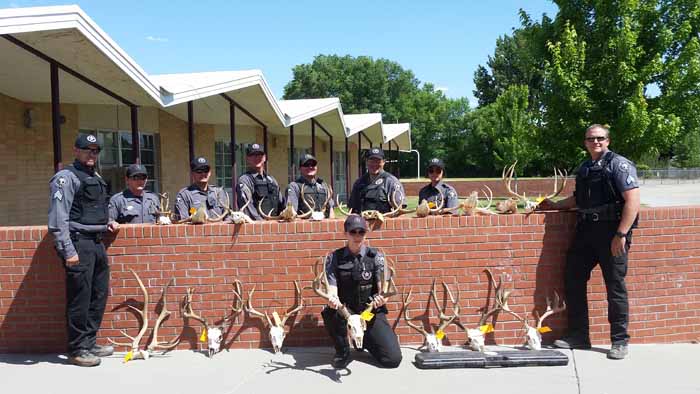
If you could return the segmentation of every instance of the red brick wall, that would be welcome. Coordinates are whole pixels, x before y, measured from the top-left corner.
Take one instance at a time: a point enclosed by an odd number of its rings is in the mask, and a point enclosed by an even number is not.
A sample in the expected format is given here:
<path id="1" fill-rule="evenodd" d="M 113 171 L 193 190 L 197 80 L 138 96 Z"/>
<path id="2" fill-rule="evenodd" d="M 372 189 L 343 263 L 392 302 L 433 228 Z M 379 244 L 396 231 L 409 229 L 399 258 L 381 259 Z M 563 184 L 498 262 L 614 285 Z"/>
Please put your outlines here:
<path id="1" fill-rule="evenodd" d="M 176 277 L 168 309 L 175 311 L 187 286 L 197 286 L 194 309 L 212 320 L 224 316 L 233 298 L 230 289 L 234 278 L 242 280 L 246 292 L 256 283 L 254 306 L 259 310 L 276 306 L 281 313 L 292 304 L 294 279 L 309 287 L 317 257 L 343 244 L 340 220 L 320 223 L 299 222 L 290 224 L 260 223 L 239 227 L 216 224 L 197 226 L 125 226 L 109 248 L 112 266 L 111 292 L 99 341 L 119 337 L 120 328 L 136 333 L 136 317 L 123 306 L 126 301 L 143 299 L 128 269 L 135 269 L 150 288 L 152 322 L 161 287 L 172 276 Z M 482 269 L 489 266 L 495 273 L 506 272 L 512 280 L 511 308 L 520 313 L 543 307 L 546 292 L 560 288 L 564 255 L 573 234 L 573 214 L 549 213 L 524 216 L 417 218 L 389 219 L 382 229 L 371 233 L 370 242 L 397 260 L 397 282 L 401 292 L 413 287 L 415 296 L 410 315 L 419 316 L 425 312 L 432 277 L 442 278 L 461 292 L 462 320 L 472 327 L 478 319 L 476 310 L 483 304 L 487 287 Z M 641 227 L 635 234 L 628 279 L 631 301 L 631 335 L 634 343 L 661 343 L 690 341 L 700 337 L 700 207 L 646 209 L 641 214 Z M 0 352 L 54 352 L 64 350 L 64 268 L 53 251 L 51 238 L 42 227 L 0 227 Z M 294 326 L 285 344 L 295 346 L 330 344 L 318 316 L 323 302 L 309 289 L 303 291 L 308 306 L 290 323 Z M 594 342 L 608 342 L 607 304 L 600 271 L 595 269 L 590 285 L 591 329 Z M 226 346 L 244 348 L 270 347 L 266 334 L 261 335 L 260 321 L 249 317 L 234 324 L 226 335 Z M 181 349 L 198 348 L 197 337 L 201 328 L 193 322 L 183 328 L 179 312 L 175 312 L 162 331 L 166 339 L 182 333 Z M 511 344 L 519 343 L 520 326 L 509 316 L 500 316 L 492 342 Z M 398 297 L 390 303 L 390 317 L 403 344 L 423 342 L 421 336 L 410 330 L 399 316 Z M 566 318 L 558 317 L 548 322 L 555 332 L 544 335 L 547 342 L 562 333 Z M 464 344 L 465 334 L 453 326 L 447 331 L 450 344 Z M 433 306 L 429 315 L 436 320 Z"/>
<path id="2" fill-rule="evenodd" d="M 447 180 L 446 182 L 455 188 L 460 198 L 466 197 L 473 191 L 485 190 L 484 186 L 488 186 L 492 191 L 494 197 L 506 197 L 510 196 L 502 182 L 499 178 L 498 180 L 467 180 L 453 181 Z M 519 193 L 534 197 L 546 195 L 553 192 L 553 178 L 547 179 L 539 179 L 525 178 L 517 181 L 517 189 L 514 182 L 512 188 Z M 419 190 L 430 182 L 410 182 L 403 182 L 405 190 L 408 196 L 418 196 Z M 575 180 L 572 178 L 568 178 L 567 183 L 561 193 L 562 197 L 572 195 L 575 188 Z"/>

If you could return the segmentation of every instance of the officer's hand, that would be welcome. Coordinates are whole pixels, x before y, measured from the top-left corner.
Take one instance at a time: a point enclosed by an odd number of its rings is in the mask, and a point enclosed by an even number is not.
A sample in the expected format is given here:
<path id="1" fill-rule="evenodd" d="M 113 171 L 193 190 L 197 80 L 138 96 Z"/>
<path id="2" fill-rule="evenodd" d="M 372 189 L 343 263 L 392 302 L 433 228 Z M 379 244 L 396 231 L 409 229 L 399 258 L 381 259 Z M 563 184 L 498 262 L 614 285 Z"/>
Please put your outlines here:
<path id="1" fill-rule="evenodd" d="M 626 252 L 625 247 L 626 249 L 626 237 L 622 237 L 614 236 L 612 241 L 611 244 L 611 252 L 613 256 L 618 257 L 622 255 Z"/>
<path id="2" fill-rule="evenodd" d="M 79 264 L 79 258 L 77 254 L 65 259 L 65 262 L 66 266 L 71 267 Z"/>
<path id="3" fill-rule="evenodd" d="M 328 301 L 327 305 L 331 308 L 333 309 L 337 309 L 341 307 L 343 305 L 342 304 L 339 299 L 335 296 L 331 296 Z"/>
<path id="4" fill-rule="evenodd" d="M 375 295 L 373 299 L 372 304 L 373 308 L 378 308 L 384 305 L 385 305 L 387 300 L 381 295 Z"/>
<path id="5" fill-rule="evenodd" d="M 553 201 L 549 199 L 545 199 L 539 203 L 537 207 L 537 210 L 553 210 L 557 209 L 556 207 L 556 203 Z"/>
<path id="6" fill-rule="evenodd" d="M 109 223 L 108 223 L 107 227 L 110 232 L 114 233 L 118 231 L 120 227 L 119 223 L 115 222 L 117 221 L 113 221 Z"/>

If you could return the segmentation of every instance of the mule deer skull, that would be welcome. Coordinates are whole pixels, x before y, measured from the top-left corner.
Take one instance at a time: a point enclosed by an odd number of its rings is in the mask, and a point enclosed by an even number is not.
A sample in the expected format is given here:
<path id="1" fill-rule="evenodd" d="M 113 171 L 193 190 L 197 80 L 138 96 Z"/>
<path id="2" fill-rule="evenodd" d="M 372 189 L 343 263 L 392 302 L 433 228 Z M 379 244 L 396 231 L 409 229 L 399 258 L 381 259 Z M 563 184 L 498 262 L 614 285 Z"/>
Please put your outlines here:
<path id="1" fill-rule="evenodd" d="M 245 305 L 245 309 L 250 315 L 261 319 L 265 327 L 269 328 L 269 337 L 275 354 L 280 354 L 286 334 L 285 329 L 285 324 L 289 317 L 303 309 L 304 305 L 300 287 L 297 281 L 294 281 L 295 289 L 295 304 L 285 312 L 284 316 L 281 319 L 275 310 L 272 314 L 272 320 L 266 311 L 260 312 L 253 308 L 252 303 L 253 296 L 255 289 L 255 285 L 251 290 Z"/>
<path id="2" fill-rule="evenodd" d="M 554 300 L 553 304 L 548 296 L 546 302 L 547 305 L 545 313 L 541 316 L 539 316 L 539 312 L 535 311 L 537 322 L 535 327 L 529 325 L 527 315 L 526 317 L 522 317 L 510 309 L 506 304 L 503 309 L 506 312 L 517 318 L 517 319 L 523 323 L 525 331 L 526 345 L 530 350 L 541 350 L 542 346 L 542 333 L 552 331 L 546 326 L 542 326 L 544 320 L 551 315 L 564 311 L 566 309 L 566 305 L 563 300 L 560 304 L 560 298 L 557 292 L 554 292 Z"/>
<path id="3" fill-rule="evenodd" d="M 503 274 L 499 280 L 498 286 L 494 281 L 492 273 L 488 268 L 483 271 L 487 275 L 489 287 L 487 295 L 486 305 L 480 309 L 481 313 L 480 319 L 476 328 L 464 328 L 467 335 L 469 348 L 475 351 L 485 352 L 485 335 L 493 331 L 493 325 L 487 324 L 488 318 L 502 310 L 502 304 L 507 298 L 510 292 L 504 292 L 502 288 Z M 493 307 L 491 307 L 491 289 L 495 289 L 494 303 Z"/>
<path id="4" fill-rule="evenodd" d="M 408 307 L 411 301 L 412 288 L 404 300 L 404 318 L 407 324 L 423 335 L 425 339 L 425 344 L 429 352 L 438 352 L 442 350 L 442 340 L 444 336 L 444 329 L 459 316 L 460 308 L 458 303 L 459 293 L 456 301 L 447 284 L 442 282 L 444 291 L 448 296 L 453 306 L 453 315 L 447 315 L 445 314 L 436 297 L 436 281 L 434 280 L 431 289 L 429 303 L 431 298 L 434 301 L 439 313 L 439 319 L 440 323 L 437 327 L 437 331 L 435 331 L 433 325 L 429 324 L 431 332 L 427 332 L 422 326 L 412 323 L 408 313 Z"/>

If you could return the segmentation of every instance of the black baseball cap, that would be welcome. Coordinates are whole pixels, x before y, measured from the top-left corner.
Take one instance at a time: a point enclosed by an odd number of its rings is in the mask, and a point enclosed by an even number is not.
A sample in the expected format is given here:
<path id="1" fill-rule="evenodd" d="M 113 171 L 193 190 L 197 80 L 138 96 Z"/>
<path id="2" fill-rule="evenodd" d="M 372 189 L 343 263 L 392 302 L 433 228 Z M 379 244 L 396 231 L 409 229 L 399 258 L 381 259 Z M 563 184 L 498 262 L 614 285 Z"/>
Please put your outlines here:
<path id="1" fill-rule="evenodd" d="M 352 230 L 361 229 L 367 231 L 368 229 L 367 221 L 359 215 L 355 214 L 350 214 L 346 219 L 344 223 L 344 228 L 345 232 L 351 232 Z"/>
<path id="2" fill-rule="evenodd" d="M 210 169 L 210 165 L 208 161 L 205 157 L 197 157 L 192 160 L 192 161 L 190 165 L 191 171 L 203 170 L 207 171 Z"/>
<path id="3" fill-rule="evenodd" d="M 368 155 L 367 157 L 368 159 L 375 158 L 384 159 L 384 153 L 382 149 L 380 148 L 372 148 L 368 151 Z"/>
<path id="4" fill-rule="evenodd" d="M 143 175 L 148 176 L 148 174 L 146 168 L 142 165 L 138 164 L 132 164 L 128 166 L 126 173 L 127 177 L 131 177 L 137 175 Z"/>
<path id="5" fill-rule="evenodd" d="M 87 149 L 91 145 L 97 145 L 101 149 L 102 147 L 98 139 L 95 135 L 89 134 L 79 134 L 75 142 L 74 147 L 81 149 Z"/>
<path id="6" fill-rule="evenodd" d="M 253 144 L 249 144 L 246 148 L 246 155 L 250 155 L 256 153 L 261 153 L 265 154 L 265 151 L 263 145 L 255 143 L 251 143 Z"/>
<path id="7" fill-rule="evenodd" d="M 319 162 L 318 161 L 313 155 L 309 154 L 305 154 L 300 158 L 299 162 L 299 166 L 304 166 L 307 162 L 312 161 L 317 164 Z"/>
<path id="8" fill-rule="evenodd" d="M 441 159 L 437 158 L 432 158 L 428 163 L 428 164 L 427 168 L 434 167 L 438 167 L 442 169 L 446 168 L 445 167 L 444 163 Z"/>

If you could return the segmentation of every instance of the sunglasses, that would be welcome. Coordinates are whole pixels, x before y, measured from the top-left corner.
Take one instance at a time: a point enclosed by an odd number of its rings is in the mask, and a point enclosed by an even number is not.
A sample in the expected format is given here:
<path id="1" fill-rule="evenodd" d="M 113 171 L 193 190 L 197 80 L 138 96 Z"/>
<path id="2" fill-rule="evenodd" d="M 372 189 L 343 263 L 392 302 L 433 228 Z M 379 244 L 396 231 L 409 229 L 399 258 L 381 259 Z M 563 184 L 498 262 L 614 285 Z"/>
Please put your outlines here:
<path id="1" fill-rule="evenodd" d="M 352 230 L 348 232 L 352 235 L 359 235 L 364 236 L 366 234 L 366 230 Z"/>
<path id="2" fill-rule="evenodd" d="M 192 172 L 195 172 L 193 173 L 201 174 L 205 174 L 209 172 L 209 169 L 203 170 L 205 169 L 199 169 Z"/>
<path id="3" fill-rule="evenodd" d="M 130 179 L 135 180 L 146 180 L 147 178 L 147 176 L 145 175 L 133 175 L 135 176 L 131 176 Z"/>
<path id="4" fill-rule="evenodd" d="M 608 139 L 608 137 L 602 136 L 599 136 L 595 137 L 586 137 L 585 140 L 587 142 L 602 142 Z"/>
<path id="5" fill-rule="evenodd" d="M 441 168 L 431 167 L 432 168 L 428 168 L 428 173 L 434 173 L 438 174 L 442 172 L 442 170 Z"/>
<path id="6" fill-rule="evenodd" d="M 307 163 L 305 164 L 304 164 L 300 167 L 316 167 L 317 165 L 317 163 Z"/>
<path id="7" fill-rule="evenodd" d="M 81 148 L 82 151 L 92 154 L 96 155 L 100 155 L 99 154 L 101 150 L 100 148 L 93 149 L 91 148 Z"/>

